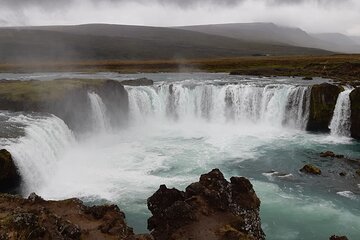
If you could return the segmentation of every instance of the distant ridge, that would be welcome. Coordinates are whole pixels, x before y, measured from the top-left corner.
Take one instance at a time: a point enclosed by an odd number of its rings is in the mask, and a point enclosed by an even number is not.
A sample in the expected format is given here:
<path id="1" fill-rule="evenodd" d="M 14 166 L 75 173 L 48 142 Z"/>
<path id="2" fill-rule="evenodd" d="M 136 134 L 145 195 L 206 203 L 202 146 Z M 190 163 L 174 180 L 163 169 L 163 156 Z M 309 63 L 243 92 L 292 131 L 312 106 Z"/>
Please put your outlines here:
<path id="1" fill-rule="evenodd" d="M 262 43 L 273 43 L 312 48 L 317 48 L 335 52 L 352 53 L 360 53 L 360 42 L 353 41 L 350 37 L 342 34 L 331 33 L 327 34 L 309 34 L 301 29 L 299 28 L 295 28 L 279 26 L 273 23 L 266 23 L 261 22 L 257 23 L 235 23 L 225 24 L 203 25 L 176 27 L 178 29 L 188 30 L 227 37 L 229 37 L 241 40 Z"/>
<path id="2" fill-rule="evenodd" d="M 216 35 L 180 29 L 157 27 L 99 24 L 89 24 L 73 26 L 57 26 L 0 28 L 0 62 L 56 61 L 109 60 L 130 60 L 183 59 L 248 56 L 257 55 L 317 55 L 330 54 L 331 52 L 318 49 L 301 47 L 273 42 L 259 42 L 237 39 L 230 37 Z"/>

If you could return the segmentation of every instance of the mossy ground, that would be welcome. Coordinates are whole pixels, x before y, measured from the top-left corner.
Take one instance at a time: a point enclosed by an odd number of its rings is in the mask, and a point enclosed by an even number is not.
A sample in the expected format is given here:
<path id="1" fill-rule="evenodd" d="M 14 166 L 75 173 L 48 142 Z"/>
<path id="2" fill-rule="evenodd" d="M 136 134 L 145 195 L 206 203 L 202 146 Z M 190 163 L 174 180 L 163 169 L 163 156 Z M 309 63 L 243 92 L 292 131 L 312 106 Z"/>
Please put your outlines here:
<path id="1" fill-rule="evenodd" d="M 4 81 L 0 83 L 0 96 L 3 98 L 14 101 L 20 101 L 27 100 L 33 102 L 44 99 L 51 100 L 55 100 L 61 97 L 70 90 L 74 90 L 88 86 L 97 86 L 103 84 L 106 80 L 94 80 L 72 79 L 60 79 L 53 81 Z"/>
<path id="2" fill-rule="evenodd" d="M 268 75 L 287 76 L 324 77 L 331 78 L 342 81 L 355 81 L 360 79 L 360 55 L 353 55 L 339 54 L 337 55 L 311 56 L 269 56 L 249 57 L 227 58 L 180 60 L 158 60 L 136 61 L 120 61 L 116 60 L 100 61 L 67 62 L 47 63 L 40 62 L 29 64 L 4 64 L 0 65 L 0 72 L 17 72 L 50 71 L 81 71 L 90 72 L 109 71 L 123 73 L 152 72 L 194 72 L 198 71 L 213 72 L 232 72 L 237 74 L 252 75 L 260 75 L 264 76 Z"/>

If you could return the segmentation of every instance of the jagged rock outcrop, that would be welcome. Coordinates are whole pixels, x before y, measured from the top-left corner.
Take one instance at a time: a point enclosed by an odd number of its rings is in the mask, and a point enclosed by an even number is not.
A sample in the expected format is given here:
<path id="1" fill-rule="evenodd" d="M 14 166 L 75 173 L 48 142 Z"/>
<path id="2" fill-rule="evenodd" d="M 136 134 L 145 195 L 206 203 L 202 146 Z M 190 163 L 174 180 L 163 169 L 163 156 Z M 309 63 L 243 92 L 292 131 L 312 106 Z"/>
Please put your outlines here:
<path id="1" fill-rule="evenodd" d="M 0 151 L 0 192 L 5 192 L 10 191 L 15 188 L 20 184 L 21 178 L 18 172 L 18 170 L 15 164 L 11 155 L 7 150 L 3 149 L 1 150 Z"/>
<path id="2" fill-rule="evenodd" d="M 217 168 L 210 172 L 201 176 L 199 182 L 193 183 L 187 187 L 185 192 L 174 189 L 169 189 L 164 185 L 152 196 L 148 200 L 148 207 L 153 215 L 148 221 L 148 228 L 155 239 L 159 240 L 182 239 L 193 239 L 202 240 L 221 239 L 226 240 L 237 239 L 252 239 L 257 240 L 265 239 L 265 235 L 261 228 L 259 213 L 260 201 L 253 189 L 252 185 L 246 178 L 240 177 L 232 177 L 229 183 Z"/>
<path id="3" fill-rule="evenodd" d="M 327 83 L 312 86 L 311 92 L 310 103 L 310 111 L 308 124 L 307 129 L 309 131 L 317 131 L 326 132 L 330 131 L 329 127 L 333 114 L 338 97 L 340 93 L 343 89 L 341 87 Z"/>
<path id="4" fill-rule="evenodd" d="M 333 153 L 335 152 L 329 151 L 325 151 L 327 152 L 322 152 L 320 153 L 320 157 L 327 158 L 327 157 L 334 158 L 343 158 L 346 156 L 342 155 Z"/>
<path id="5" fill-rule="evenodd" d="M 111 122 L 119 124 L 122 120 L 126 122 L 126 114 L 128 110 L 128 97 L 127 92 L 120 82 L 112 80 L 104 80 L 64 79 L 57 79 L 59 80 L 47 81 L 6 81 L 0 83 L 0 110 L 44 112 L 53 114 L 64 120 L 69 127 L 76 132 L 84 130 L 89 128 L 91 124 L 92 115 L 90 103 L 88 96 L 88 92 L 96 92 L 102 99 L 107 108 L 107 113 L 110 117 Z"/>
<path id="6" fill-rule="evenodd" d="M 65 240 L 79 239 L 96 240 L 148 240 L 152 239 L 150 235 L 135 235 L 130 227 L 128 227 L 125 221 L 125 216 L 116 205 L 96 206 L 89 207 L 84 205 L 79 199 L 71 199 L 60 201 L 46 201 L 35 194 L 31 194 L 28 199 L 24 199 L 18 196 L 4 194 L 0 196 L 0 207 L 1 211 L 0 218 L 0 239 L 19 240 L 26 240 L 39 239 L 48 240 L 52 239 Z"/>
<path id="7" fill-rule="evenodd" d="M 305 165 L 302 169 L 299 170 L 302 172 L 310 174 L 319 175 L 321 174 L 321 170 L 317 167 L 313 165 L 309 164 Z"/>
<path id="8" fill-rule="evenodd" d="M 138 79 L 131 80 L 127 80 L 121 81 L 122 86 L 123 85 L 134 86 L 152 86 L 154 82 L 153 80 L 146 78 L 140 78 Z"/>
<path id="9" fill-rule="evenodd" d="M 351 92 L 350 96 L 351 106 L 351 136 L 356 139 L 360 139 L 360 87 L 357 88 Z"/>

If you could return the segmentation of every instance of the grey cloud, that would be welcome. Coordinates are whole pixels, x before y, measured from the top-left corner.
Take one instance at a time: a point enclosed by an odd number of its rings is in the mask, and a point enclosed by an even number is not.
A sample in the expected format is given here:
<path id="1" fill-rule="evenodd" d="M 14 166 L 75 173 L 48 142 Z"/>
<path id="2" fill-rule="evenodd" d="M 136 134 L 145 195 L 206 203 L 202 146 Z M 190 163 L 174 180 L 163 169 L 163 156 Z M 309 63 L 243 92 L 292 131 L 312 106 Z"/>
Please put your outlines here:
<path id="1" fill-rule="evenodd" d="M 41 8 L 46 9 L 56 9 L 61 8 L 65 9 L 72 6 L 74 4 L 81 2 L 87 2 L 90 4 L 102 4 L 102 3 L 106 4 L 137 3 L 147 5 L 160 4 L 164 6 L 172 6 L 176 7 L 185 8 L 196 6 L 202 7 L 203 6 L 216 6 L 229 7 L 238 5 L 245 2 L 257 1 L 258 2 L 263 2 L 269 5 L 293 4 L 312 3 L 316 3 L 320 5 L 337 4 L 341 4 L 352 0 L 344 0 L 340 1 L 336 0 L 0 0 L 0 6 L 5 8 L 9 8 L 15 10 L 31 7 Z"/>
<path id="2" fill-rule="evenodd" d="M 158 4 L 165 5 L 183 7 L 187 7 L 197 5 L 215 5 L 222 6 L 237 5 L 247 0 L 185 0 L 85 0 L 82 2 L 88 2 L 91 4 L 107 3 L 112 4 L 117 4 L 135 2 L 146 5 Z M 12 8 L 16 9 L 20 8 L 33 7 L 44 8 L 67 7 L 82 1 L 76 0 L 0 0 L 0 6 L 7 8 Z"/>
<path id="3" fill-rule="evenodd" d="M 314 3 L 320 5 L 332 5 L 336 3 L 337 4 L 342 4 L 351 2 L 351 0 L 340 0 L 342 1 L 336 0 L 266 0 L 268 3 L 272 5 L 287 4 L 293 5 L 307 3 Z"/>

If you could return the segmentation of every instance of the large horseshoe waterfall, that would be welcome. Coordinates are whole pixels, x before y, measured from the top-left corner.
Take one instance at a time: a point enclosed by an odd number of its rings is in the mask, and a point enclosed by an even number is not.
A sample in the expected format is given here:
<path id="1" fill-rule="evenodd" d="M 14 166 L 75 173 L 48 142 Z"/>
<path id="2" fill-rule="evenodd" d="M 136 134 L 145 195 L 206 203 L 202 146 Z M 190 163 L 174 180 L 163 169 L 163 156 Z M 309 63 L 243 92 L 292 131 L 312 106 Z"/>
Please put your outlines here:
<path id="1" fill-rule="evenodd" d="M 176 187 L 183 190 L 190 182 L 196 182 L 199 175 L 214 168 L 220 168 L 227 176 L 244 176 L 250 179 L 262 202 L 260 214 L 268 239 L 323 239 L 335 232 L 344 232 L 351 236 L 358 236 L 360 227 L 353 227 L 360 222 L 359 202 L 360 187 L 354 172 L 345 164 L 347 160 L 360 158 L 360 143 L 350 138 L 351 122 L 351 94 L 353 89 L 347 88 L 334 99 L 334 110 L 330 112 L 330 132 L 314 133 L 306 130 L 311 120 L 311 105 L 313 85 L 300 79 L 231 77 L 224 74 L 197 74 L 180 78 L 175 74 L 155 74 L 148 77 L 158 77 L 151 86 L 121 86 L 128 111 L 125 116 L 116 96 L 121 91 L 107 93 L 95 88 L 81 92 L 85 104 L 70 103 L 70 107 L 81 106 L 71 114 L 81 113 L 81 131 L 71 128 L 63 118 L 45 113 L 0 111 L 0 148 L 6 148 L 11 152 L 22 176 L 21 192 L 25 197 L 33 191 L 47 199 L 60 199 L 79 197 L 87 204 L 116 203 L 126 214 L 128 223 L 138 232 L 145 232 L 149 213 L 146 208 L 146 199 L 162 184 L 166 183 L 169 188 Z M 307 162 L 321 167 L 322 176 L 308 176 L 299 171 Z M 319 153 L 328 150 L 346 155 L 344 160 L 319 158 Z M 319 231 L 314 233 L 313 228 L 319 226 Z M 124 120 L 116 126 L 116 119 Z M 318 219 L 327 219 L 326 223 Z"/>

